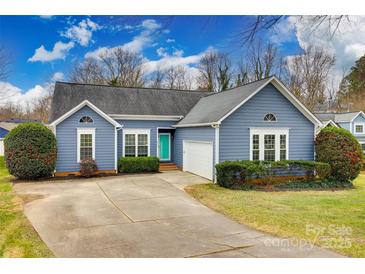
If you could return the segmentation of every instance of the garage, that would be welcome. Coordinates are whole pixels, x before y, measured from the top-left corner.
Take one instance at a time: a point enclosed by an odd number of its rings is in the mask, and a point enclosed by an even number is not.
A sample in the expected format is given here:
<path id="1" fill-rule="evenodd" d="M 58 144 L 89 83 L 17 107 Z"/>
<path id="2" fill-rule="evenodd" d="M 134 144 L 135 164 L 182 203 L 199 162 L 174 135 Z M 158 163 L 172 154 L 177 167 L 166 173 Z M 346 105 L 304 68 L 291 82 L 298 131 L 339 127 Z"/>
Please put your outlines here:
<path id="1" fill-rule="evenodd" d="M 192 173 L 208 179 L 213 180 L 213 142 L 194 141 L 190 141 L 184 140 L 183 143 L 183 171 L 191 172 Z"/>

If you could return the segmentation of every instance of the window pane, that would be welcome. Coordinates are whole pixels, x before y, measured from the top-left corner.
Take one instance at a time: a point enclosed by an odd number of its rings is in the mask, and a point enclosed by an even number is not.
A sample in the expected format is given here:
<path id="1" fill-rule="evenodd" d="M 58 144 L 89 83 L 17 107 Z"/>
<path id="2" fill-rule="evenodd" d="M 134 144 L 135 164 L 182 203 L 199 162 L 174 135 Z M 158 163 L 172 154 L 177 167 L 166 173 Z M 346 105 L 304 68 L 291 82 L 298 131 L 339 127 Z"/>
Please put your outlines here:
<path id="1" fill-rule="evenodd" d="M 125 156 L 128 157 L 135 157 L 135 146 L 125 146 Z"/>
<path id="2" fill-rule="evenodd" d="M 267 161 L 275 161 L 275 150 L 265 150 L 264 153 L 264 160 Z"/>
<path id="3" fill-rule="evenodd" d="M 264 135 L 264 160 L 267 161 L 275 161 L 275 135 L 271 135 L 271 134 L 269 135 Z"/>
<path id="4" fill-rule="evenodd" d="M 265 150 L 268 149 L 275 149 L 275 135 L 264 135 L 264 142 Z"/>
<path id="5" fill-rule="evenodd" d="M 254 161 L 258 161 L 259 159 L 259 150 L 253 150 L 252 159 Z"/>
<path id="6" fill-rule="evenodd" d="M 80 134 L 80 147 L 92 147 L 92 134 Z"/>
<path id="7" fill-rule="evenodd" d="M 92 158 L 92 148 L 80 148 L 80 158 L 81 160 L 89 158 Z"/>
<path id="8" fill-rule="evenodd" d="M 355 130 L 357 132 L 362 133 L 363 131 L 363 126 L 361 125 L 356 125 Z"/>
<path id="9" fill-rule="evenodd" d="M 148 142 L 148 135 L 146 134 L 139 134 L 138 137 L 138 145 L 147 146 Z"/>
<path id="10" fill-rule="evenodd" d="M 141 157 L 148 156 L 148 146 L 138 146 L 138 157 Z"/>
<path id="11" fill-rule="evenodd" d="M 280 135 L 280 149 L 286 149 L 286 135 Z"/>
<path id="12" fill-rule="evenodd" d="M 286 160 L 286 150 L 280 150 L 280 160 Z"/>
<path id="13" fill-rule="evenodd" d="M 254 150 L 257 149 L 259 149 L 259 135 L 253 135 L 253 140 L 252 138 L 253 145 L 254 146 L 252 146 Z"/>
<path id="14" fill-rule="evenodd" d="M 125 137 L 125 146 L 135 146 L 135 135 L 133 134 L 126 134 Z"/>

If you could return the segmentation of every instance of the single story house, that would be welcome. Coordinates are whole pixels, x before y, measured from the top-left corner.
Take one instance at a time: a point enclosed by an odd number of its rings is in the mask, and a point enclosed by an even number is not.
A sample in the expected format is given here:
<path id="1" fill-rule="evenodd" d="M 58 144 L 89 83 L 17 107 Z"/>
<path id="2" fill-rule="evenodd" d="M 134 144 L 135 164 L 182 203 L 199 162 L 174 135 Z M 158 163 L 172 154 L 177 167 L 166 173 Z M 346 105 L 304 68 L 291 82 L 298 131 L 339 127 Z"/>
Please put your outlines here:
<path id="1" fill-rule="evenodd" d="M 365 113 L 362 111 L 358 111 L 356 112 L 334 113 L 314 113 L 319 120 L 321 120 L 323 127 L 330 125 L 337 127 L 343 128 L 351 132 L 357 139 L 362 147 L 365 156 Z"/>
<path id="2" fill-rule="evenodd" d="M 98 85 L 57 82 L 55 86 L 50 118 L 50 124 L 54 129 L 57 140 L 58 152 L 56 168 L 56 176 L 78 173 L 80 160 L 87 157 L 94 158 L 100 170 L 107 172 L 116 172 L 118 157 L 158 156 L 161 162 L 173 162 L 184 171 L 190 172 L 212 180 L 214 176 L 214 167 L 216 163 L 228 160 L 280 160 L 284 159 L 307 160 L 314 160 L 314 139 L 317 127 L 323 125 L 275 76 L 217 93 L 208 92 L 144 88 L 127 88 Z"/>

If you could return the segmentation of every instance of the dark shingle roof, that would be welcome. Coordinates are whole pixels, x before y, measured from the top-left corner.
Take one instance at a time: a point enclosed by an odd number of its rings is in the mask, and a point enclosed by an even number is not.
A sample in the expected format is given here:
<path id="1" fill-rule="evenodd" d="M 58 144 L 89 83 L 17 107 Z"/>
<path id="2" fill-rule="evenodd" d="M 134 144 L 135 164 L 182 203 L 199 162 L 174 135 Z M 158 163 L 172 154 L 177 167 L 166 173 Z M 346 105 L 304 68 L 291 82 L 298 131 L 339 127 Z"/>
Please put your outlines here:
<path id="1" fill-rule="evenodd" d="M 351 122 L 353 118 L 357 116 L 359 113 L 359 111 L 355 112 L 351 112 L 339 113 L 314 113 L 317 118 L 322 121 L 327 121 L 331 120 L 337 123 L 340 122 Z"/>
<path id="2" fill-rule="evenodd" d="M 222 118 L 239 104 L 253 94 L 257 89 L 271 81 L 272 77 L 249 83 L 245 85 L 221 92 L 202 98 L 192 109 L 185 118 L 178 123 L 179 126 L 187 125 L 191 124 L 210 123 L 216 122 Z"/>
<path id="3" fill-rule="evenodd" d="M 85 100 L 89 101 L 101 110 L 107 114 L 142 115 L 160 115 L 185 116 L 201 97 L 208 95 L 210 93 L 199 91 L 188 91 L 144 88 L 125 88 L 100 85 L 83 84 L 56 82 L 52 103 L 50 118 L 50 122 L 55 120 Z"/>

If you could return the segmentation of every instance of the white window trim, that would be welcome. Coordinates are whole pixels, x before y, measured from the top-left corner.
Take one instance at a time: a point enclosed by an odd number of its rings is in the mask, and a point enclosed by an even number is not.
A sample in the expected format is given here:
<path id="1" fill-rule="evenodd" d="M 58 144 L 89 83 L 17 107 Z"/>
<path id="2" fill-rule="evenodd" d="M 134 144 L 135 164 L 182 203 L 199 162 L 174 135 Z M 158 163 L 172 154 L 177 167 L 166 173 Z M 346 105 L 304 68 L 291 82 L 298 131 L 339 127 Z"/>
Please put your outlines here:
<path id="1" fill-rule="evenodd" d="M 123 157 L 125 157 L 125 135 L 128 134 L 132 134 L 136 135 L 141 134 L 147 134 L 147 138 L 148 142 L 147 141 L 148 147 L 148 156 L 150 156 L 150 135 L 151 129 L 138 129 L 126 128 L 124 129 L 123 130 Z M 138 153 L 138 137 L 136 137 L 135 142 L 136 142 L 136 146 L 135 157 L 137 157 Z"/>
<path id="2" fill-rule="evenodd" d="M 253 135 L 259 135 L 259 160 L 264 160 L 264 135 L 275 135 L 275 161 L 281 160 L 280 159 L 280 135 L 286 135 L 286 159 L 289 160 L 289 129 L 287 128 L 250 128 L 250 138 L 249 153 L 251 162 L 253 160 L 252 143 Z"/>
<path id="3" fill-rule="evenodd" d="M 95 128 L 77 128 L 77 162 L 80 163 L 80 135 L 83 134 L 91 134 L 92 136 L 92 159 L 96 160 L 95 159 Z"/>
<path id="4" fill-rule="evenodd" d="M 357 135 L 364 135 L 365 133 L 365 123 L 354 123 L 354 128 L 353 126 L 354 134 Z M 361 132 L 356 132 L 356 126 L 361 126 L 363 127 L 363 131 Z"/>
<path id="5" fill-rule="evenodd" d="M 278 122 L 277 115 L 275 113 L 269 112 L 270 113 L 266 113 L 264 116 L 263 121 L 269 123 L 277 123 Z M 265 117 L 270 114 L 273 115 L 275 117 L 275 121 L 273 121 L 265 120 Z"/>
<path id="6" fill-rule="evenodd" d="M 78 123 L 80 124 L 84 124 L 89 125 L 94 123 L 94 120 L 92 116 L 88 115 L 85 115 L 81 116 Z M 82 118 L 85 118 L 83 117 L 87 117 L 91 118 L 92 122 L 80 122 Z"/>

